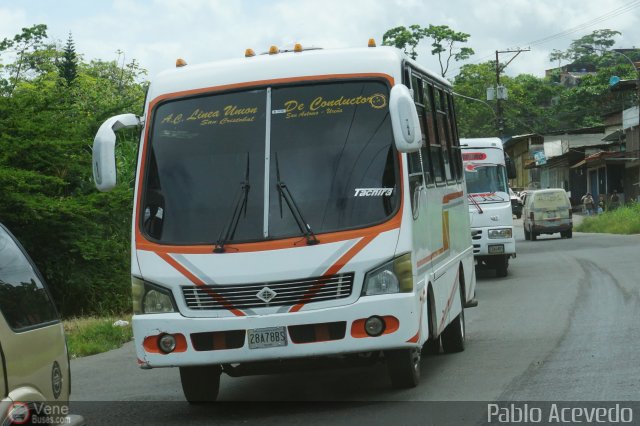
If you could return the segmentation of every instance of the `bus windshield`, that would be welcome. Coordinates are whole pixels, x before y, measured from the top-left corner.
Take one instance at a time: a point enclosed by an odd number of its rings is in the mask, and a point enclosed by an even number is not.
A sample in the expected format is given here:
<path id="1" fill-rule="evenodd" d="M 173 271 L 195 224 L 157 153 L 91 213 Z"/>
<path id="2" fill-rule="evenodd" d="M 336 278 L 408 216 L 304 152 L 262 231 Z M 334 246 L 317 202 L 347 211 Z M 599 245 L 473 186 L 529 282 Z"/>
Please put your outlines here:
<path id="1" fill-rule="evenodd" d="M 509 200 L 508 189 L 508 184 L 505 165 L 496 164 L 474 163 L 465 163 L 465 175 L 468 193 L 471 194 L 485 194 L 506 193 L 499 195 L 504 195 L 504 200 Z"/>
<path id="2" fill-rule="evenodd" d="M 151 239 L 166 244 L 213 244 L 230 228 L 226 242 L 245 242 L 298 236 L 302 233 L 293 211 L 298 210 L 315 234 L 331 232 L 373 225 L 388 220 L 399 207 L 400 194 L 398 156 L 394 148 L 388 108 L 388 86 L 380 81 L 351 81 L 320 84 L 276 87 L 214 94 L 168 101 L 155 108 L 145 168 L 140 228 Z M 291 208 L 279 189 L 284 185 L 296 206 Z"/>

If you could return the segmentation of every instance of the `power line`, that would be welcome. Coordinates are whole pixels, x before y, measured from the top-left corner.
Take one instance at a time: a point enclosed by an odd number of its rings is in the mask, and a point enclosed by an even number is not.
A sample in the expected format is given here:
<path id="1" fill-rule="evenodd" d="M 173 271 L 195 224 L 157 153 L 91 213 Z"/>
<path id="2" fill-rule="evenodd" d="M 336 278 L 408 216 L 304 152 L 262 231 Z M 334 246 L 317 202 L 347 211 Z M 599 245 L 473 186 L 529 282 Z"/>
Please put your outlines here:
<path id="1" fill-rule="evenodd" d="M 526 43 L 521 43 L 520 45 L 536 46 L 548 43 L 549 42 L 558 38 L 563 38 L 574 33 L 585 29 L 607 20 L 628 12 L 640 6 L 640 0 L 635 0 L 631 2 L 610 11 L 593 19 L 561 32 L 536 40 Z M 494 55 L 487 55 L 466 63 L 471 64 L 484 62 L 492 57 Z M 459 71 L 462 67 L 458 67 L 452 71 Z"/>
<path id="2" fill-rule="evenodd" d="M 626 13 L 639 6 L 640 6 L 640 0 L 635 0 L 609 12 L 577 26 L 553 35 L 527 43 L 532 46 L 546 43 L 557 38 L 562 38 L 568 35 L 579 31 L 595 25 L 599 23 Z"/>

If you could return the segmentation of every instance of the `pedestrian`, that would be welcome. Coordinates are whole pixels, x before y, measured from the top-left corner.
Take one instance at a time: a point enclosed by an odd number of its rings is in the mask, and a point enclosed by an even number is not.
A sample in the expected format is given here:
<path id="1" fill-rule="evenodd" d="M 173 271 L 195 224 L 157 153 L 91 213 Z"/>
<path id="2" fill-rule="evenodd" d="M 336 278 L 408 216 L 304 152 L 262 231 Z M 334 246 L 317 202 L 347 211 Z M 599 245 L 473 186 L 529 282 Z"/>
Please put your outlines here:
<path id="1" fill-rule="evenodd" d="M 599 194 L 599 200 L 597 210 L 597 214 L 601 214 L 604 212 L 605 206 L 605 197 L 603 194 Z"/>
<path id="2" fill-rule="evenodd" d="M 615 208 L 619 207 L 619 197 L 617 193 L 617 190 L 614 190 L 611 196 L 610 201 L 609 208 L 612 210 L 617 209 Z"/>
<path id="3" fill-rule="evenodd" d="M 584 213 L 589 216 L 593 214 L 594 214 L 594 205 L 595 203 L 591 193 L 587 192 L 581 199 L 583 204 L 584 209 Z"/>

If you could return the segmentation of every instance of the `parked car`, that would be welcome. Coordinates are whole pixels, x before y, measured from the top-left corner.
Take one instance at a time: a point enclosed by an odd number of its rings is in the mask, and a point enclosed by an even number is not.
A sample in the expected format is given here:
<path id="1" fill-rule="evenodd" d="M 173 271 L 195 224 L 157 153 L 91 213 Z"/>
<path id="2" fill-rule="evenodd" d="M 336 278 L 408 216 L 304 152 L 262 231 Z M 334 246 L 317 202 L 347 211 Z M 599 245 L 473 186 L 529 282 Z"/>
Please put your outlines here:
<path id="1" fill-rule="evenodd" d="M 62 323 L 43 278 L 23 247 L 7 229 L 0 223 L 0 359 L 2 366 L 0 370 L 0 385 L 3 391 L 0 401 L 0 424 L 55 424 L 78 425 L 84 424 L 84 419 L 80 416 L 69 414 L 68 402 L 70 391 L 70 365 Z"/>
<path id="2" fill-rule="evenodd" d="M 520 197 L 510 188 L 509 189 L 510 198 L 511 202 L 512 214 L 516 216 L 519 220 L 520 219 L 522 215 L 523 203 Z"/>
<path id="3" fill-rule="evenodd" d="M 535 241 L 538 235 L 560 233 L 563 238 L 571 238 L 573 229 L 572 210 L 569 198 L 565 190 L 560 188 L 554 188 L 550 189 L 536 190 L 527 193 L 523 209 L 523 224 L 525 239 Z"/>

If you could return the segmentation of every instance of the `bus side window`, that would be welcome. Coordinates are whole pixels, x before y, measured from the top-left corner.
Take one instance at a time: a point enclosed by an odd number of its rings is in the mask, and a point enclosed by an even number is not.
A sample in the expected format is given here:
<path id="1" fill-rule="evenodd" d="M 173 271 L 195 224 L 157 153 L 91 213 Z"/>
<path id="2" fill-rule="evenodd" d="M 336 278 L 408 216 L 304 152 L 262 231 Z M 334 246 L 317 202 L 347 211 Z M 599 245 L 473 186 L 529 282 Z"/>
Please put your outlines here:
<path id="1" fill-rule="evenodd" d="M 425 108 L 425 113 L 429 146 L 428 151 L 429 157 L 429 164 L 432 172 L 433 180 L 436 184 L 444 182 L 444 167 L 442 155 L 442 147 L 437 135 L 437 128 L 435 116 L 436 113 L 434 99 L 434 87 L 430 84 L 425 84 L 424 90 Z"/>
<path id="2" fill-rule="evenodd" d="M 450 136 L 451 145 L 450 149 L 451 161 L 454 170 L 454 177 L 459 183 L 461 180 L 463 175 L 462 160 L 456 122 L 455 110 L 453 101 L 453 97 L 451 93 L 446 93 L 447 107 L 449 125 L 451 138 Z"/>
<path id="3" fill-rule="evenodd" d="M 417 107 L 422 136 L 422 144 L 419 152 L 426 185 L 433 184 L 433 177 L 430 165 L 428 149 L 429 143 L 428 144 L 426 117 L 426 111 L 424 107 L 419 106 Z"/>
<path id="4" fill-rule="evenodd" d="M 457 149 L 459 145 L 454 112 L 453 109 L 453 98 L 450 93 L 444 93 L 444 98 L 443 98 L 445 110 L 447 114 L 447 128 L 449 136 L 447 140 L 451 169 L 451 176 L 454 181 L 459 181 L 461 171 L 458 159 L 460 158 L 460 150 Z"/>
<path id="5" fill-rule="evenodd" d="M 444 173 L 447 181 L 450 182 L 454 181 L 455 173 L 450 154 L 451 149 L 451 130 L 447 111 L 448 109 L 445 97 L 445 93 L 440 89 L 436 89 L 435 94 L 435 106 L 437 121 L 437 126 L 444 164 Z"/>

